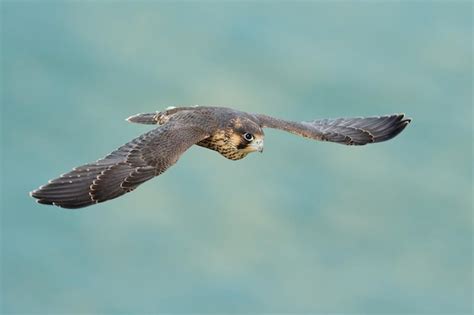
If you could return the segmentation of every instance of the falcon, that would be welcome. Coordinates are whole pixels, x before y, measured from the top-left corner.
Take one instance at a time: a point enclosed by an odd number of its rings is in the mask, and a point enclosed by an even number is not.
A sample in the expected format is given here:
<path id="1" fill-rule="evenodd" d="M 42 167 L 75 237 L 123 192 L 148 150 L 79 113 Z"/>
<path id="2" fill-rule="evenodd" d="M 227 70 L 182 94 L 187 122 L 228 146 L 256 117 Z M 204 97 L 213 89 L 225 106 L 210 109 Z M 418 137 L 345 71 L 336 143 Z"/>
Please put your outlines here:
<path id="1" fill-rule="evenodd" d="M 325 119 L 302 122 L 297 122 L 280 119 L 261 114 L 253 114 L 222 107 L 172 107 L 160 112 L 139 114 L 129 117 L 128 121 L 133 123 L 157 125 L 157 127 L 122 146 L 103 158 L 91 163 L 79 166 L 42 186 L 30 193 L 41 204 L 52 205 L 72 209 L 85 207 L 116 198 L 134 190 L 143 183 L 161 174 L 177 162 L 180 156 L 194 144 L 217 152 L 231 160 L 239 160 L 254 152 L 264 152 L 264 128 L 275 128 L 314 140 L 334 142 L 346 145 L 362 145 L 390 140 L 404 130 L 411 120 L 400 114 L 372 117 Z"/>

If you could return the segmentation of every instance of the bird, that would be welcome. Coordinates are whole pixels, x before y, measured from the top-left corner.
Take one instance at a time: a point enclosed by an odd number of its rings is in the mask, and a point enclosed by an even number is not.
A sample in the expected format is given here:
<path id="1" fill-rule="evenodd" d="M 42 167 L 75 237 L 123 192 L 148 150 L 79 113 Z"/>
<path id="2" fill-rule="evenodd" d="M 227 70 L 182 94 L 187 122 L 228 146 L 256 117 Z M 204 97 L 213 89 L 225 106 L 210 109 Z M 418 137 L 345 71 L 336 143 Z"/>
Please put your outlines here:
<path id="1" fill-rule="evenodd" d="M 137 114 L 126 119 L 130 122 L 139 124 L 156 125 L 156 127 L 122 146 L 101 159 L 75 168 L 29 193 L 38 203 L 72 209 L 82 208 L 116 198 L 134 190 L 143 183 L 163 173 L 176 162 L 185 151 L 194 145 L 216 151 L 228 159 L 236 161 L 245 158 L 249 153 L 264 151 L 264 128 L 278 129 L 297 135 L 315 140 L 357 146 L 381 142 L 394 138 L 412 121 L 403 114 L 396 114 L 381 116 L 327 119 L 323 119 L 301 122 L 292 121 L 276 118 L 263 114 L 255 114 L 224 107 L 200 106 L 185 106 L 183 107 L 170 107 L 162 111 Z"/>

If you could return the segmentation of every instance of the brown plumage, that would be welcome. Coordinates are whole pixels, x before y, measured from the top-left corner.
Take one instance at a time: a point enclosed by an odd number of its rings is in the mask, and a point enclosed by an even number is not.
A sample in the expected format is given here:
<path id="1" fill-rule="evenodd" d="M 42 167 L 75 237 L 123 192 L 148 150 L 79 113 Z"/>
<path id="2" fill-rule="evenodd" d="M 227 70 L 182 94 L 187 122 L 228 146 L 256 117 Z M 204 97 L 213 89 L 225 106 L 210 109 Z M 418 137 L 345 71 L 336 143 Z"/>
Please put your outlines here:
<path id="1" fill-rule="evenodd" d="M 401 114 L 397 114 L 379 117 L 326 119 L 307 122 L 295 122 L 283 120 L 260 114 L 251 114 L 227 108 L 217 107 L 181 107 L 168 109 L 161 112 L 136 115 L 126 119 L 131 122 L 158 125 L 156 129 L 151 130 L 114 151 L 102 159 L 76 168 L 32 192 L 31 196 L 37 199 L 39 203 L 59 206 L 66 208 L 80 208 L 115 198 L 133 190 L 144 182 L 164 172 L 175 163 L 186 150 L 194 144 L 216 151 L 231 160 L 240 160 L 250 153 L 263 150 L 264 128 L 275 128 L 317 140 L 334 142 L 349 145 L 362 145 L 389 140 L 399 134 L 411 122 Z"/>

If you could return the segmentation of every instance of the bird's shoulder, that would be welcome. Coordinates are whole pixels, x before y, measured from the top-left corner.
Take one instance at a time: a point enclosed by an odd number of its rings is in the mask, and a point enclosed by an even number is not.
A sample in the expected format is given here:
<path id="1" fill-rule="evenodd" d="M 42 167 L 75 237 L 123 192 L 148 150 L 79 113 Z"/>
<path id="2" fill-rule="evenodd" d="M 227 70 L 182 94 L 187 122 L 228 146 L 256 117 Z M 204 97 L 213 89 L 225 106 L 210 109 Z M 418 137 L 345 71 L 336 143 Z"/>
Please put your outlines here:
<path id="1" fill-rule="evenodd" d="M 173 107 L 157 113 L 155 119 L 159 125 L 172 124 L 176 123 L 188 125 L 193 125 L 210 128 L 212 132 L 216 129 L 222 129 L 231 121 L 236 119 L 236 118 L 245 116 L 249 114 L 231 108 L 212 106 L 193 106 L 191 107 Z"/>

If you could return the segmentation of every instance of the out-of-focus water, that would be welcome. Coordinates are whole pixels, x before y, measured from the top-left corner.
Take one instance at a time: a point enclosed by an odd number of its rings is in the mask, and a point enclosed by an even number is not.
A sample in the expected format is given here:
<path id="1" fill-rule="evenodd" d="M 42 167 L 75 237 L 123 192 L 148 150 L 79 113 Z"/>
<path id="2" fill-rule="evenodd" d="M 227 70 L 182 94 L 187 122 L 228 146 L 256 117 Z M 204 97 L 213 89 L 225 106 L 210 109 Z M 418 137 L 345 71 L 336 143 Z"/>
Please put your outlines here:
<path id="1" fill-rule="evenodd" d="M 472 312 L 472 3 L 467 1 L 407 2 L 226 2 L 23 2 L 1 2 L 2 85 L 2 244 L 2 312 L 7 313 L 196 313 L 231 312 L 446 313 Z M 159 110 L 172 105 L 223 105 L 300 121 L 324 117 L 375 115 L 406 111 L 414 120 L 403 134 L 389 142 L 362 148 L 315 142 L 273 130 L 267 130 L 265 154 L 253 154 L 240 162 L 231 162 L 213 152 L 196 147 L 188 151 L 173 169 L 122 198 L 75 212 L 36 204 L 27 192 L 77 165 L 95 160 L 150 128 L 126 123 L 123 119 L 135 113 Z"/>

